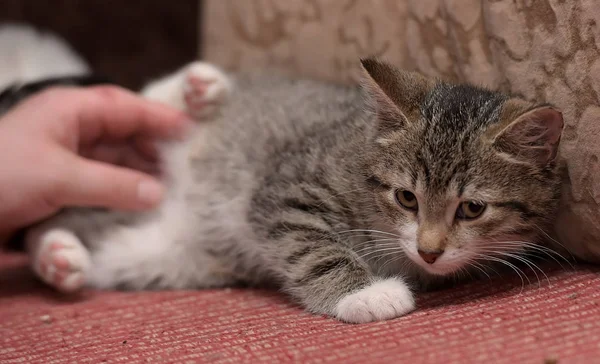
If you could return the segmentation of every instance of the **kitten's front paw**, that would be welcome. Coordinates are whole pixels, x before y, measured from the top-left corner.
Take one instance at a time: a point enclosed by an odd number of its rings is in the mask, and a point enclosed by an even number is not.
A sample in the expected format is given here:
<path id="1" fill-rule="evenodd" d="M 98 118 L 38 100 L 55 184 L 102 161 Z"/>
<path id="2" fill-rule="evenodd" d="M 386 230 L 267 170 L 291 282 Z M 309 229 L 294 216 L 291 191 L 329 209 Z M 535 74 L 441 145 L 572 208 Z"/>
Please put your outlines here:
<path id="1" fill-rule="evenodd" d="M 214 114 L 219 106 L 225 101 L 231 90 L 231 86 L 229 78 L 224 73 L 214 66 L 208 63 L 199 61 L 191 64 L 185 70 L 183 90 L 185 103 L 187 112 L 196 119 L 200 119 L 208 117 Z"/>
<path id="2" fill-rule="evenodd" d="M 390 278 L 389 279 L 377 281 L 357 292 L 348 295 L 342 298 L 335 307 L 335 316 L 340 320 L 351 323 L 362 323 L 387 320 L 402 316 L 416 309 L 413 295 L 403 281 L 399 279 Z"/>

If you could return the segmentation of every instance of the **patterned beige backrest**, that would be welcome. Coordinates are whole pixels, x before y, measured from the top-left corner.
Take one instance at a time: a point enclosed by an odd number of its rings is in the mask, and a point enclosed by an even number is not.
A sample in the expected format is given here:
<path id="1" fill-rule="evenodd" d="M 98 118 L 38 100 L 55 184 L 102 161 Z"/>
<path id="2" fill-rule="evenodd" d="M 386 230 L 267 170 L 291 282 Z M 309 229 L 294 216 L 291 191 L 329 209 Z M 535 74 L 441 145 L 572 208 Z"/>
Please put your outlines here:
<path id="1" fill-rule="evenodd" d="M 561 153 L 568 165 L 563 206 L 557 225 L 557 232 L 560 239 L 579 255 L 600 262 L 600 170 L 598 158 L 600 151 L 600 57 L 600 3 L 596 0 L 274 0 L 204 0 L 203 53 L 206 59 L 229 69 L 250 69 L 258 67 L 275 67 L 300 75 L 350 83 L 358 78 L 358 57 L 380 56 L 402 67 L 418 70 L 426 74 L 476 83 L 517 93 L 531 99 L 550 102 L 562 108 L 567 125 L 563 137 Z"/>

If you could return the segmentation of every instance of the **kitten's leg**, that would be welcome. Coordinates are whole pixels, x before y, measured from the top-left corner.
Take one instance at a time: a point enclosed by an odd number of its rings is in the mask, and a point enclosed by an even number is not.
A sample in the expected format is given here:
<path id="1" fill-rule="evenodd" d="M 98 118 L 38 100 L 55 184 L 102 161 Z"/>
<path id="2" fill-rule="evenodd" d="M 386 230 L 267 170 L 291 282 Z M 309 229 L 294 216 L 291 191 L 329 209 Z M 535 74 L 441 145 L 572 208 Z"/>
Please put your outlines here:
<path id="1" fill-rule="evenodd" d="M 198 120 L 208 118 L 214 115 L 218 110 L 219 106 L 225 102 L 231 91 L 232 87 L 231 81 L 227 75 L 215 66 L 209 63 L 198 61 L 189 64 L 173 74 L 148 84 L 141 92 L 142 95 L 149 99 L 162 102 L 179 109 L 187 112 L 194 118 Z"/>
<path id="2" fill-rule="evenodd" d="M 286 290 L 307 307 L 309 311 L 331 315 L 343 321 L 353 323 L 362 323 L 374 321 L 386 320 L 401 316 L 415 309 L 415 304 L 413 295 L 405 282 L 399 278 L 391 278 L 383 279 L 375 277 L 366 265 L 360 261 L 356 254 L 333 241 L 325 245 L 307 246 L 305 241 L 297 241 L 288 246 L 296 246 L 301 247 L 285 258 L 286 272 Z"/>
<path id="3" fill-rule="evenodd" d="M 71 231 L 64 229 L 54 228 L 46 230 L 34 231 L 28 233 L 26 242 L 33 270 L 43 281 L 61 291 L 66 292 L 71 292 L 79 289 L 84 285 L 87 272 L 91 265 L 89 253 L 78 238 Z"/>
<path id="4" fill-rule="evenodd" d="M 209 117 L 215 113 L 220 105 L 224 103 L 231 92 L 231 81 L 224 73 L 214 66 L 210 64 L 202 62 L 196 62 L 188 66 L 184 86 L 184 98 L 186 106 L 186 111 L 196 118 L 200 119 Z"/>

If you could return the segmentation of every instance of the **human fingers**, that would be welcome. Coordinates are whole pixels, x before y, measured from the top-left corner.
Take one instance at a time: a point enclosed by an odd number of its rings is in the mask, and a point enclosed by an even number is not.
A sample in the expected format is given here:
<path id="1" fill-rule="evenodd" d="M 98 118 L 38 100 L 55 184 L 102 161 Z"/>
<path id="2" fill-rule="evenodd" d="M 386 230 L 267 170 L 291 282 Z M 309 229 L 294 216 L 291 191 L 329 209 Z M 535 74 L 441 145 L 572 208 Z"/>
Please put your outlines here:
<path id="1" fill-rule="evenodd" d="M 149 151 L 141 151 L 133 145 L 124 143 L 119 144 L 111 143 L 102 143 L 88 148 L 83 148 L 78 152 L 82 157 L 102 162 L 134 169 L 155 175 L 159 172 L 159 162 L 155 155 L 149 155 Z"/>
<path id="2" fill-rule="evenodd" d="M 26 113 L 41 109 L 52 110 L 51 116 L 59 120 L 58 126 L 62 128 L 65 124 L 70 127 L 62 131 L 77 139 L 78 144 L 91 144 L 100 139 L 109 139 L 120 140 L 136 136 L 142 136 L 161 139 L 175 137 L 182 134 L 189 124 L 187 116 L 182 112 L 160 103 L 144 99 L 132 92 L 116 86 L 95 86 L 86 88 L 64 87 L 57 87 L 46 90 L 26 101 L 31 107 L 20 108 Z"/>
<path id="3" fill-rule="evenodd" d="M 101 162 L 82 158 L 75 158 L 71 165 L 70 172 L 67 173 L 55 198 L 60 200 L 56 205 L 73 206 L 96 206 L 122 210 L 143 210 L 153 207 L 161 201 L 164 193 L 164 188 L 158 180 L 143 172 Z"/>
<path id="4" fill-rule="evenodd" d="M 96 86 L 80 90 L 80 103 L 76 110 L 76 118 L 79 123 L 80 137 L 80 143 L 85 143 L 89 140 L 93 140 L 100 137 L 122 139 L 134 136 L 141 136 L 161 138 L 170 138 L 178 135 L 183 132 L 187 123 L 187 118 L 184 113 L 157 102 L 146 100 L 131 92 L 115 86 Z"/>

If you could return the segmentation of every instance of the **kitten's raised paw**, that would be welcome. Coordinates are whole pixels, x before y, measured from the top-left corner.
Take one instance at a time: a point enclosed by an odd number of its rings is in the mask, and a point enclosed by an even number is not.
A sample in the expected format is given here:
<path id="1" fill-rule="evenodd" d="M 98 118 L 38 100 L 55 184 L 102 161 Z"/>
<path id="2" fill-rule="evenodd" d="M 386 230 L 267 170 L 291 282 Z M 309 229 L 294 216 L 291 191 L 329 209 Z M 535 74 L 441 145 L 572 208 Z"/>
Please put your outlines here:
<path id="1" fill-rule="evenodd" d="M 389 279 L 377 281 L 357 292 L 348 295 L 342 298 L 338 303 L 335 310 L 335 316 L 340 320 L 351 323 L 362 323 L 387 320 L 402 316 L 416 309 L 413 295 L 403 281 L 391 278 Z"/>
<path id="2" fill-rule="evenodd" d="M 219 106 L 225 101 L 230 92 L 231 88 L 230 82 L 227 76 L 221 71 L 212 65 L 204 62 L 195 62 L 188 66 L 185 72 L 184 86 L 183 90 L 184 94 L 184 100 L 186 107 L 186 111 L 193 117 L 197 119 L 207 118 L 214 114 Z"/>
<path id="3" fill-rule="evenodd" d="M 81 288 L 85 282 L 85 273 L 90 265 L 90 258 L 87 251 L 77 237 L 73 234 L 64 230 L 51 230 L 40 237 L 39 245 L 37 247 L 37 252 L 33 258 L 33 268 L 42 280 L 59 290 L 65 292 L 72 292 Z"/>

